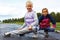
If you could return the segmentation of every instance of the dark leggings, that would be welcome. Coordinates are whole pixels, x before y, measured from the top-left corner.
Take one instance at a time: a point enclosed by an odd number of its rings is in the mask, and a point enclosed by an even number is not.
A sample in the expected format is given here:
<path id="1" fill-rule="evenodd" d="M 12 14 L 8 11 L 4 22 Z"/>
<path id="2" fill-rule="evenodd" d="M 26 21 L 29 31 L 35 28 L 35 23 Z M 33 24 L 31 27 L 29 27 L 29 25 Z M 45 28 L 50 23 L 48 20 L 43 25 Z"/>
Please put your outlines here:
<path id="1" fill-rule="evenodd" d="M 54 32 L 55 30 L 55 29 L 48 27 L 46 28 L 40 28 L 40 30 L 44 30 L 44 32 Z"/>

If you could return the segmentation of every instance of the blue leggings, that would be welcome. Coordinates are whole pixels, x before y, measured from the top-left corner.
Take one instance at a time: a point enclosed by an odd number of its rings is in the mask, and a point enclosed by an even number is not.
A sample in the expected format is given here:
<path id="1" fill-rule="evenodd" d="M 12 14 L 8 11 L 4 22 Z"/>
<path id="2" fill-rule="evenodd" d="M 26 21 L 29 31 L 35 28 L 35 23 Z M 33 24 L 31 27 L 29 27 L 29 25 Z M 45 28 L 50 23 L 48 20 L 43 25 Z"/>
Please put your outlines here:
<path id="1" fill-rule="evenodd" d="M 41 28 L 38 30 L 44 30 L 44 32 L 54 32 L 55 30 L 55 29 L 48 27 L 46 28 Z"/>

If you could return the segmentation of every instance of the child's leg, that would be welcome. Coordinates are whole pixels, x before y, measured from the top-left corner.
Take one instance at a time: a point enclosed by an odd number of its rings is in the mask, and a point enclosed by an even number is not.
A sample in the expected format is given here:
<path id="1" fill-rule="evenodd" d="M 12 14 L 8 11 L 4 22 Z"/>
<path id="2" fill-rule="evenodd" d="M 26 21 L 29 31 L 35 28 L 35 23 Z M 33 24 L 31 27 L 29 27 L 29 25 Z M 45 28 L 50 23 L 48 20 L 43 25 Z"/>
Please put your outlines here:
<path id="1" fill-rule="evenodd" d="M 16 30 L 5 33 L 6 34 L 23 34 L 24 32 L 28 32 L 28 30 L 29 32 L 28 27 L 26 27 L 20 30 Z"/>
<path id="2" fill-rule="evenodd" d="M 23 34 L 33 31 L 35 31 L 35 29 L 36 28 L 32 27 L 32 30 L 29 30 L 27 26 L 26 27 L 20 30 L 16 30 L 5 33 L 5 35 L 14 34 Z"/>
<path id="3" fill-rule="evenodd" d="M 46 29 L 44 29 L 44 31 L 47 35 L 48 34 L 48 30 Z"/>
<path id="4" fill-rule="evenodd" d="M 48 32 L 54 32 L 54 29 L 49 27 L 44 29 L 45 35 L 46 37 L 50 36 L 48 34 Z"/>
<path id="5" fill-rule="evenodd" d="M 48 30 L 46 29 L 44 29 L 46 39 L 47 37 L 48 39 Z"/>
<path id="6" fill-rule="evenodd" d="M 34 32 L 33 30 L 34 36 L 32 37 L 37 38 L 38 34 L 37 36 L 37 31 L 39 30 L 38 26 L 36 27 L 37 26 L 33 26 L 34 28 Z"/>
<path id="7" fill-rule="evenodd" d="M 28 27 L 26 27 L 20 30 L 16 30 L 8 32 L 3 35 L 6 37 L 10 37 L 11 33 L 13 35 L 14 34 L 18 34 L 22 36 L 24 34 L 31 31 L 32 30 L 28 30 Z"/>
<path id="8" fill-rule="evenodd" d="M 47 31 L 50 32 L 54 32 L 56 30 L 54 29 L 49 27 L 45 29 L 49 30 Z"/>

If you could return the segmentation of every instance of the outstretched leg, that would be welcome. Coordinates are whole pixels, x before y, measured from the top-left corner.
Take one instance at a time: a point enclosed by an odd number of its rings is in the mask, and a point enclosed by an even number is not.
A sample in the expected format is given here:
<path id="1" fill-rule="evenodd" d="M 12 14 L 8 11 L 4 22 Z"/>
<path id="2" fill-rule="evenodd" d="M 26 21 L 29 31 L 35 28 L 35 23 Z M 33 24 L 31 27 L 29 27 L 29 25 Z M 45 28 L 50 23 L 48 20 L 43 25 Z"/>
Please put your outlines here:
<path id="1" fill-rule="evenodd" d="M 44 30 L 45 34 L 45 38 L 48 38 L 49 34 L 48 36 L 48 30 L 46 29 Z"/>
<path id="2" fill-rule="evenodd" d="M 28 33 L 35 30 L 35 28 L 33 26 L 31 31 L 30 29 L 29 31 L 28 27 L 26 27 L 20 30 L 16 30 L 8 32 L 3 35 L 8 36 L 10 36 L 12 34 L 19 34 L 21 36 L 26 33 Z"/>
<path id="3" fill-rule="evenodd" d="M 28 31 L 28 27 L 26 27 L 20 30 L 15 30 L 8 32 L 3 35 L 7 36 L 10 36 L 12 34 L 23 34 L 30 31 L 29 29 Z"/>

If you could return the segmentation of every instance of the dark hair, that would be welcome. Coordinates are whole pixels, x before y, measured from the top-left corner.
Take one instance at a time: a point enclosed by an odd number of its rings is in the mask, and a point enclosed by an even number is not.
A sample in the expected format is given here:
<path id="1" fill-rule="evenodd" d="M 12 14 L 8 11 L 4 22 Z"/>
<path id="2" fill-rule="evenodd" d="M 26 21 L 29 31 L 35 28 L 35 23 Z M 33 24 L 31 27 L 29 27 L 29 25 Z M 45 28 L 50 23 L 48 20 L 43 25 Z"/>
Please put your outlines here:
<path id="1" fill-rule="evenodd" d="M 42 11 L 43 13 L 43 10 L 46 10 L 48 13 L 48 9 L 47 8 L 43 8 Z"/>

